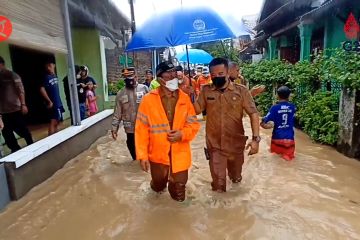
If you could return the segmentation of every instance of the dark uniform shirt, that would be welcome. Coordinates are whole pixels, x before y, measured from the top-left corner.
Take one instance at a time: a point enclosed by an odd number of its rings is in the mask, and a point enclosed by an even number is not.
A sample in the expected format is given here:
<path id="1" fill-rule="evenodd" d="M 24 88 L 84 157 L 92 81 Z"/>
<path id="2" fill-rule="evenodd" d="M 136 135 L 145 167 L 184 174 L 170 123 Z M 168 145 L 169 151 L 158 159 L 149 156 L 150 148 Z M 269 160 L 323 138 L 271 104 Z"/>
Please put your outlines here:
<path id="1" fill-rule="evenodd" d="M 208 148 L 220 150 L 229 153 L 243 151 L 247 139 L 244 135 L 244 129 L 242 120 L 244 110 L 249 114 L 257 113 L 257 109 L 250 93 L 245 86 L 236 84 L 230 82 L 226 88 L 221 90 L 217 89 L 212 85 L 208 85 L 204 86 L 201 92 L 197 103 L 198 103 L 202 111 L 207 110 L 206 131 L 206 139 Z"/>

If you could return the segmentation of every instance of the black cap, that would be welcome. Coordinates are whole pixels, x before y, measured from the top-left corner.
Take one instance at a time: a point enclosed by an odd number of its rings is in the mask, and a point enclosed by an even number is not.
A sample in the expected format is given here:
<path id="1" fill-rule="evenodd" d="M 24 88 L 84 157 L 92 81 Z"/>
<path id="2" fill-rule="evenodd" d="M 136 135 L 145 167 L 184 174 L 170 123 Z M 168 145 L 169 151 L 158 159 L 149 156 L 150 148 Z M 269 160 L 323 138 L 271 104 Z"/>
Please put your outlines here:
<path id="1" fill-rule="evenodd" d="M 161 76 L 161 74 L 171 69 L 173 69 L 176 67 L 170 62 L 163 62 L 159 64 L 156 68 L 156 76 L 159 77 Z"/>
<path id="2" fill-rule="evenodd" d="M 145 74 L 150 74 L 148 73 L 153 74 L 153 71 L 150 69 L 149 69 L 145 71 Z"/>
<path id="3" fill-rule="evenodd" d="M 176 66 L 175 70 L 178 71 L 183 71 L 183 67 L 181 66 Z"/>

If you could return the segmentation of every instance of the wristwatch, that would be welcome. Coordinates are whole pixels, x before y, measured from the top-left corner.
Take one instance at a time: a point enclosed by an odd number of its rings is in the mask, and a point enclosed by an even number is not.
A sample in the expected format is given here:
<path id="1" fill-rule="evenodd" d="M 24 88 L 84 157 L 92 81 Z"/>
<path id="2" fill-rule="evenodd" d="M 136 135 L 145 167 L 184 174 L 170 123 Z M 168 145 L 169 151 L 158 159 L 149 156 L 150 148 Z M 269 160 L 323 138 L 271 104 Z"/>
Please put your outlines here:
<path id="1" fill-rule="evenodd" d="M 252 140 L 258 143 L 260 143 L 261 139 L 261 137 L 259 136 L 254 136 L 253 135 Z"/>

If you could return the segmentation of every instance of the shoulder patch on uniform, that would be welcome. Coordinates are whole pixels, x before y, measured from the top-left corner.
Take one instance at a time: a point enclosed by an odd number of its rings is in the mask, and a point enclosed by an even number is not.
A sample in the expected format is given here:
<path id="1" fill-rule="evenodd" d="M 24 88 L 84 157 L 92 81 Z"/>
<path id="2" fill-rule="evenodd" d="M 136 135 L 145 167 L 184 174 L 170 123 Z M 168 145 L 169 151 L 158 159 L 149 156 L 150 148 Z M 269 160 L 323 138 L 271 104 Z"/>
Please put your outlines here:
<path id="1" fill-rule="evenodd" d="M 239 84 L 234 84 L 235 87 L 240 89 L 243 90 L 248 90 L 248 89 L 245 85 Z"/>

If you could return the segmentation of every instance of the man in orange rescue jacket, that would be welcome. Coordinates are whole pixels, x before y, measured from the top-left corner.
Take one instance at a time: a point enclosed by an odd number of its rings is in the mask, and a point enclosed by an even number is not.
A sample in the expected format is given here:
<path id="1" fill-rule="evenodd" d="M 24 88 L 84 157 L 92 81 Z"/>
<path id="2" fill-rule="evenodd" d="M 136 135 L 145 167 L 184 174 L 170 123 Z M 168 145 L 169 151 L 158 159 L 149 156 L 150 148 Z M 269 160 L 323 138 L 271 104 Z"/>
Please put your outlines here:
<path id="1" fill-rule="evenodd" d="M 143 98 L 138 111 L 135 130 L 136 154 L 142 169 L 147 172 L 150 170 L 152 179 L 150 185 L 155 192 L 160 192 L 165 189 L 168 182 L 168 190 L 171 196 L 174 200 L 181 201 L 185 201 L 185 188 L 188 178 L 188 170 L 191 165 L 191 155 L 190 142 L 196 135 L 200 127 L 192 104 L 189 97 L 185 93 L 178 89 L 178 81 L 174 66 L 171 62 L 163 62 L 158 65 L 156 69 L 156 74 L 161 85 L 158 89 L 152 91 Z"/>

